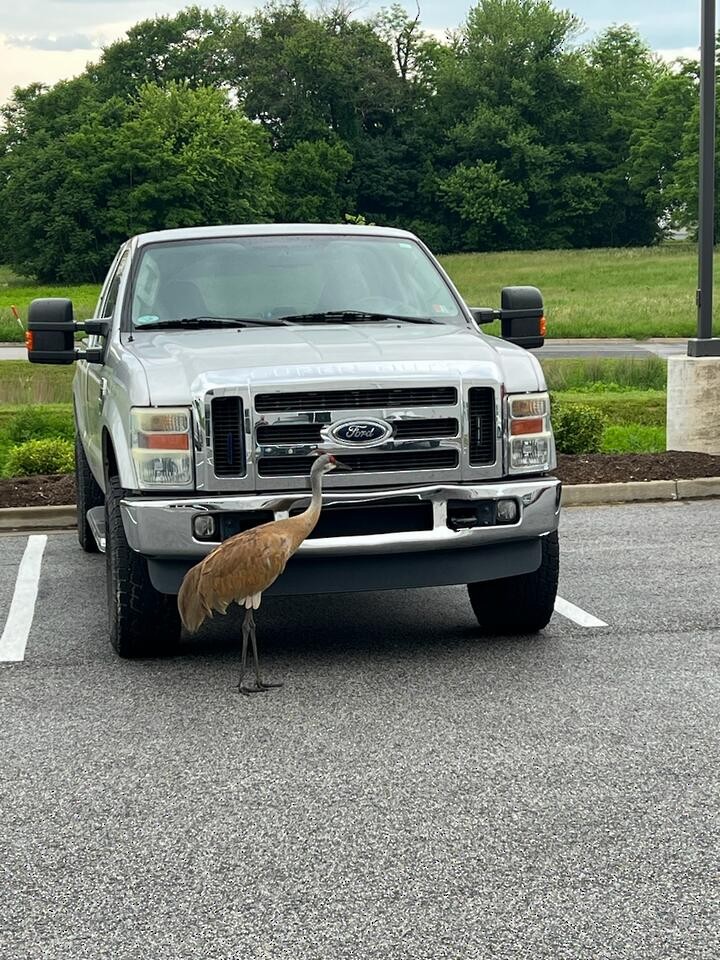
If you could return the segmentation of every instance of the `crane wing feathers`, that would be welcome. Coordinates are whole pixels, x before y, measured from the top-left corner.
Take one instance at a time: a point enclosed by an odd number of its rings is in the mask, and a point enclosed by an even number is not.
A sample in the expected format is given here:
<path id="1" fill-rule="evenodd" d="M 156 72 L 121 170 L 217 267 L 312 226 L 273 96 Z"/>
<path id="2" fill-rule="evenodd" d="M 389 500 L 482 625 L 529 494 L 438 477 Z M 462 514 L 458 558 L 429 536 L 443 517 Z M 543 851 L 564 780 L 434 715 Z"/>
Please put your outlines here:
<path id="1" fill-rule="evenodd" d="M 241 604 L 245 599 L 263 593 L 283 572 L 287 562 L 304 538 L 305 531 L 296 529 L 298 518 L 275 521 L 244 531 L 224 541 L 186 574 L 178 596 L 178 605 L 183 622 L 188 630 L 195 632 L 203 622 L 216 611 L 224 613 L 232 602 Z"/>
<path id="2" fill-rule="evenodd" d="M 197 590 L 206 608 L 224 613 L 232 602 L 242 603 L 246 597 L 261 593 L 271 585 L 282 573 L 293 550 L 293 541 L 285 532 L 273 530 L 270 524 L 249 530 L 230 538 L 218 547 L 201 562 Z"/>

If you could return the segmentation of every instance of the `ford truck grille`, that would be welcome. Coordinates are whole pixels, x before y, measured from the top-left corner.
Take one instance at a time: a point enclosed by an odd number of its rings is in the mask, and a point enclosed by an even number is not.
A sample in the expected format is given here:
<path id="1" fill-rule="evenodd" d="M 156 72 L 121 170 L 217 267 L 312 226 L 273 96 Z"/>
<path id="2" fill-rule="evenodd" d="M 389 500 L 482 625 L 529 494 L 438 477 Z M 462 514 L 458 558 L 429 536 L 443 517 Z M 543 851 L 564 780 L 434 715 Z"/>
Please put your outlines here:
<path id="1" fill-rule="evenodd" d="M 495 461 L 495 404 L 494 391 L 488 387 L 474 387 L 469 390 L 469 400 L 468 404 L 470 425 L 470 465 L 477 466 L 491 464 Z"/>
<path id="2" fill-rule="evenodd" d="M 232 396 L 216 397 L 212 400 L 212 424 L 214 468 L 215 475 L 219 477 L 239 477 L 245 475 L 245 454 L 243 442 L 242 405 L 240 398 Z"/>
<path id="3" fill-rule="evenodd" d="M 283 411 L 306 411 L 402 407 L 407 408 L 431 406 L 453 405 L 457 403 L 457 390 L 453 387 L 419 387 L 414 388 L 358 389 L 265 393 L 257 395 L 255 399 L 255 407 L 258 412 L 265 413 Z"/>
<path id="4" fill-rule="evenodd" d="M 295 444 L 318 443 L 322 440 L 321 432 L 323 425 L 319 423 L 279 423 L 270 425 L 257 425 L 257 440 L 259 444 Z M 395 440 L 412 439 L 429 439 L 455 437 L 459 431 L 459 421 L 454 418 L 426 419 L 421 418 L 393 421 L 393 436 Z"/>
<path id="5" fill-rule="evenodd" d="M 448 469 L 457 468 L 459 460 L 457 449 L 433 449 L 402 452 L 372 453 L 362 454 L 339 454 L 338 458 L 352 470 L 362 473 Z M 260 457 L 258 464 L 259 474 L 265 477 L 288 476 L 308 476 L 315 460 L 315 456 L 278 456 L 276 457 Z"/>

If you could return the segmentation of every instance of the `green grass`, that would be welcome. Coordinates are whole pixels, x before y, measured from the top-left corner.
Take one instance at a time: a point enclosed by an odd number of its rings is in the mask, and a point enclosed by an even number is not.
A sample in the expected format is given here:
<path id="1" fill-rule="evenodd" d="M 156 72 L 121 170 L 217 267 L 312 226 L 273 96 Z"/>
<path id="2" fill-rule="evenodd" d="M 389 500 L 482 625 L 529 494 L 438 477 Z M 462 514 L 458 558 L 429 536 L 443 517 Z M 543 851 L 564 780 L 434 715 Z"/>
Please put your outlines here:
<path id="1" fill-rule="evenodd" d="M 666 450 L 666 431 L 664 426 L 656 426 L 633 423 L 622 425 L 608 425 L 603 434 L 601 449 L 603 453 L 622 453 L 661 452 Z"/>
<path id="2" fill-rule="evenodd" d="M 4 405 L 0 406 L 0 433 L 6 430 L 11 419 L 27 409 L 25 405 L 17 404 L 19 405 Z M 54 416 L 72 417 L 72 403 L 52 403 L 43 405 L 43 410 Z"/>
<path id="3" fill-rule="evenodd" d="M 558 391 L 553 393 L 553 398 L 564 404 L 580 404 L 590 407 L 602 413 L 609 425 L 637 424 L 647 426 L 664 427 L 666 423 L 666 395 L 664 391 L 638 391 L 595 393 L 567 391 Z"/>
<path id="4" fill-rule="evenodd" d="M 24 334 L 12 313 L 11 306 L 16 306 L 23 322 L 26 323 L 28 306 L 32 300 L 41 297 L 69 297 L 73 302 L 76 319 L 82 320 L 92 316 L 98 298 L 100 286 L 96 284 L 70 285 L 39 285 L 29 279 L 16 276 L 6 267 L 0 267 L 0 342 L 22 341 Z"/>
<path id="5" fill-rule="evenodd" d="M 567 359 L 543 359 L 542 365 L 549 389 L 553 391 L 568 390 L 582 390 L 604 392 L 619 392 L 630 389 L 653 390 L 666 390 L 666 362 L 658 357 L 613 359 L 597 358 Z"/>
<path id="6" fill-rule="evenodd" d="M 2 360 L 0 364 L 0 405 L 50 404 L 71 402 L 71 384 L 74 373 L 74 365 L 62 366 L 31 364 L 23 360 Z"/>
<path id="7" fill-rule="evenodd" d="M 531 284 L 542 289 L 547 310 L 548 336 L 562 338 L 631 337 L 636 338 L 693 336 L 695 329 L 696 247 L 691 244 L 675 243 L 652 248 L 607 249 L 447 255 L 441 260 L 469 305 L 499 307 L 502 286 Z"/>

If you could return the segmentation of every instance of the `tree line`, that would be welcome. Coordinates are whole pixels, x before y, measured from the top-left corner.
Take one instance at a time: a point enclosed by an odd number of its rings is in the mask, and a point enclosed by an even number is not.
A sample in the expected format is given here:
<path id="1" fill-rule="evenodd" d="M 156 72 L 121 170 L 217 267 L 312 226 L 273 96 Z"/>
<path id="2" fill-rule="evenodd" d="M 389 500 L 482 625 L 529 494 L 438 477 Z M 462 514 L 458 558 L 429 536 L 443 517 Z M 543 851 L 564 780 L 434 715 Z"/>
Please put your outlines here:
<path id="1" fill-rule="evenodd" d="M 397 3 L 365 21 L 352 16 L 343 4 L 310 13 L 300 0 L 274 0 L 250 16 L 190 6 L 175 16 L 141 21 L 79 76 L 48 88 L 38 83 L 17 90 L 1 110 L 0 147 L 0 261 L 43 281 L 100 280 L 120 241 L 141 231 L 207 223 L 270 221 L 339 221 L 352 218 L 414 230 L 437 252 L 645 245 L 660 240 L 671 225 L 692 225 L 697 213 L 698 64 L 663 64 L 633 28 L 615 25 L 584 46 L 577 42 L 582 23 L 570 12 L 555 9 L 548 0 L 479 0 L 463 24 L 440 43 Z"/>

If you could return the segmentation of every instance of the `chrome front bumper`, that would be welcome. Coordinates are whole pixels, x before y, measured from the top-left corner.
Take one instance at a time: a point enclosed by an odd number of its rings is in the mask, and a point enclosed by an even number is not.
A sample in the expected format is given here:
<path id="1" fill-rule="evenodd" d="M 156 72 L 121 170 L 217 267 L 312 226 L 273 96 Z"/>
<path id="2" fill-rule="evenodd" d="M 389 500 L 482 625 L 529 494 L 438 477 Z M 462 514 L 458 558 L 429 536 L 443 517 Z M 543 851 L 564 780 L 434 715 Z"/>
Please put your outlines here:
<path id="1" fill-rule="evenodd" d="M 536 538 L 557 530 L 560 510 L 560 482 L 554 477 L 532 480 L 511 480 L 458 485 L 440 484 L 367 491 L 333 491 L 323 494 L 323 506 L 391 503 L 399 497 L 431 502 L 433 507 L 433 529 L 423 531 L 313 539 L 304 541 L 297 554 L 306 558 L 317 557 L 413 553 L 488 545 Z M 306 507 L 310 500 L 307 493 L 294 492 L 279 494 L 216 496 L 205 495 L 186 499 L 126 498 L 120 503 L 127 540 L 132 549 L 145 556 L 155 558 L 201 558 L 218 544 L 197 541 L 192 535 L 192 518 L 199 513 L 213 512 L 269 511 L 278 519 L 287 517 L 292 509 Z M 454 531 L 447 526 L 447 500 L 495 500 L 514 497 L 520 505 L 519 520 L 513 524 L 479 527 Z"/>

